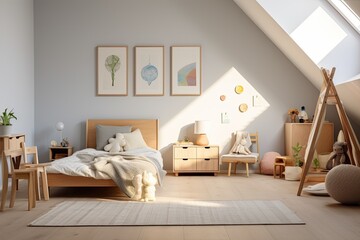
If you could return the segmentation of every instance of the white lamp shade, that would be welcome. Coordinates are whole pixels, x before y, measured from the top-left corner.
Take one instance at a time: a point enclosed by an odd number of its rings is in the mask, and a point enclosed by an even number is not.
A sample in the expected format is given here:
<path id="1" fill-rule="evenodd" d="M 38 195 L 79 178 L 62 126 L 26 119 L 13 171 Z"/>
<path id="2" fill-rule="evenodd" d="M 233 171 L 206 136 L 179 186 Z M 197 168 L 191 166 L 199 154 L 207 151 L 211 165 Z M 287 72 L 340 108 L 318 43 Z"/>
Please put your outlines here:
<path id="1" fill-rule="evenodd" d="M 200 121 L 195 121 L 194 128 L 194 133 L 197 134 L 205 134 L 209 131 L 210 127 L 210 121 L 204 120 L 198 120 Z"/>
<path id="2" fill-rule="evenodd" d="M 58 122 L 56 125 L 56 130 L 58 131 L 62 131 L 64 128 L 64 123 L 62 122 Z"/>

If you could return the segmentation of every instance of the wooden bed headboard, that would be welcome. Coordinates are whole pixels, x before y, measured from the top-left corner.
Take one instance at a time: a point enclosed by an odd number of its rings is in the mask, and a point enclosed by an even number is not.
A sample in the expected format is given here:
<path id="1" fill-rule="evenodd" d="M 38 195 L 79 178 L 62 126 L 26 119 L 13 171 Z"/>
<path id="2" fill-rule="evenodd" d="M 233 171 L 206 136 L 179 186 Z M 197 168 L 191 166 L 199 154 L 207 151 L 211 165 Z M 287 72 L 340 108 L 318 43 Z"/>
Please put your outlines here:
<path id="1" fill-rule="evenodd" d="M 86 123 L 86 148 L 96 148 L 96 125 L 124 126 L 132 126 L 132 131 L 139 128 L 145 141 L 148 146 L 155 149 L 158 149 L 158 119 L 130 119 L 126 120 L 120 119 L 88 119 Z"/>

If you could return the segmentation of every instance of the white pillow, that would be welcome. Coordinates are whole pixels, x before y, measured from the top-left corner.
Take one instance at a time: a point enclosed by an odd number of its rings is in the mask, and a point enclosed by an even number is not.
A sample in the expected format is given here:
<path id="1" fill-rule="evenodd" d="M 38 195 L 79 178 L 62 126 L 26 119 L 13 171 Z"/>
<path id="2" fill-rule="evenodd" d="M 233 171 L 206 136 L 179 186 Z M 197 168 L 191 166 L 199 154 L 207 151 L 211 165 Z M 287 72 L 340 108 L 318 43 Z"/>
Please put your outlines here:
<path id="1" fill-rule="evenodd" d="M 142 136 L 141 131 L 138 129 L 137 129 L 130 133 L 122 133 L 125 139 L 127 146 L 127 150 L 130 150 L 140 148 L 147 147 L 147 145 L 145 141 Z"/>

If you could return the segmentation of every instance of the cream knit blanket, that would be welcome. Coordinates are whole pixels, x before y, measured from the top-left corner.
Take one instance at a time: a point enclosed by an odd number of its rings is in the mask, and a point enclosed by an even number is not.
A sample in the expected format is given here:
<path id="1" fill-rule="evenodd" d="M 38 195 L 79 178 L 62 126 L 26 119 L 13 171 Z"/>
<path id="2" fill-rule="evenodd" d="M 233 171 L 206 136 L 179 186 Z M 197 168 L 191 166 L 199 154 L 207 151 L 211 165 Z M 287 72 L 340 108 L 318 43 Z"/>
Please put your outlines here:
<path id="1" fill-rule="evenodd" d="M 88 161 L 92 161 L 92 168 L 100 172 L 107 174 L 127 196 L 131 198 L 135 195 L 135 191 L 134 187 L 132 183 L 134 176 L 141 174 L 145 171 L 153 173 L 154 176 L 157 176 L 158 184 L 161 185 L 161 181 L 160 174 L 157 167 L 152 161 L 147 158 L 143 156 L 129 155 L 111 154 L 107 154 L 96 156 L 89 154 L 78 154 L 77 157 L 88 162 Z"/>

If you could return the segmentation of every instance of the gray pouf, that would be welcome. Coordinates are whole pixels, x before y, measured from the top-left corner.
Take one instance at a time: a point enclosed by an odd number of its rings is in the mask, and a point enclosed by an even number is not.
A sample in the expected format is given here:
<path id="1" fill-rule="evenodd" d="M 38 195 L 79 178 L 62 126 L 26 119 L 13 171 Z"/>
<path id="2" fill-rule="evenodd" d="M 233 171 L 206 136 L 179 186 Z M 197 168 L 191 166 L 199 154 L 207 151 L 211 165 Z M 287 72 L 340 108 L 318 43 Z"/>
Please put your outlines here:
<path id="1" fill-rule="evenodd" d="M 337 201 L 343 204 L 360 204 L 360 168 L 353 165 L 348 165 L 342 164 L 331 169 L 328 173 L 326 177 L 325 182 L 326 189 L 331 197 L 333 197 Z"/>

